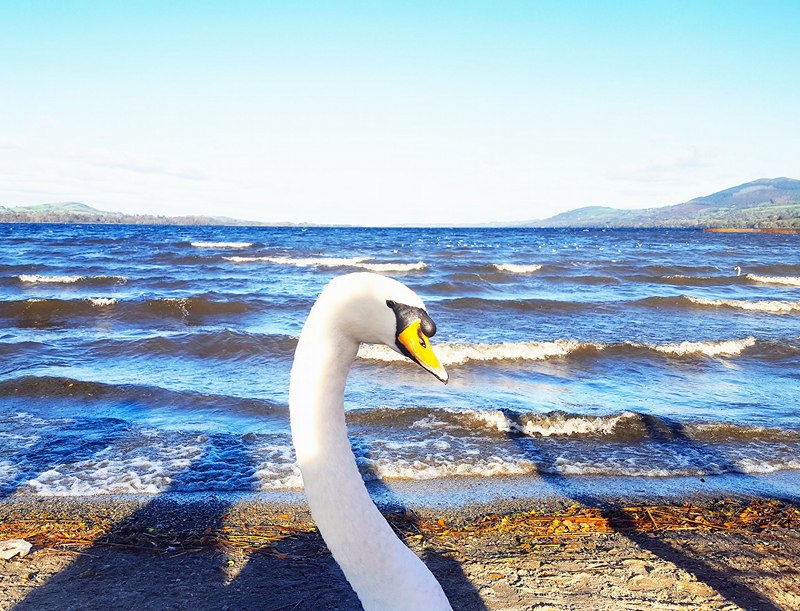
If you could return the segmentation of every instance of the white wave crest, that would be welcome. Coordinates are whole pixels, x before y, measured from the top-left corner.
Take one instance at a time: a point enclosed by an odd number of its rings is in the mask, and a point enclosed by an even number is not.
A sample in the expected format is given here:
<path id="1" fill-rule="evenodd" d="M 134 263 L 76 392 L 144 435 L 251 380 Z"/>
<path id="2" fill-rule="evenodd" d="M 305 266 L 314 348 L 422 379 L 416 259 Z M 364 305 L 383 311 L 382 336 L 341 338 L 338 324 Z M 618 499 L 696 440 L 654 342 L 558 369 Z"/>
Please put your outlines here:
<path id="1" fill-rule="evenodd" d="M 383 460 L 375 462 L 372 470 L 379 478 L 394 479 L 427 480 L 457 476 L 474 477 L 496 477 L 528 474 L 536 472 L 536 467 L 531 461 L 524 459 L 511 459 L 494 456 L 483 458 L 478 458 L 468 462 L 441 459 L 437 460 Z"/>
<path id="2" fill-rule="evenodd" d="M 752 281 L 764 284 L 771 284 L 789 286 L 796 286 L 800 287 L 800 277 L 776 276 L 765 276 L 753 274 L 747 274 L 746 277 Z"/>
<path id="3" fill-rule="evenodd" d="M 753 311 L 782 314 L 800 311 L 800 302 L 780 301 L 774 300 L 754 301 L 730 299 L 712 299 L 687 296 L 685 298 L 691 302 L 699 305 L 721 307 L 729 307 L 749 311 Z"/>
<path id="4" fill-rule="evenodd" d="M 498 271 L 519 274 L 526 274 L 538 272 L 542 267 L 542 265 L 536 264 L 494 264 L 494 266 Z"/>
<path id="5" fill-rule="evenodd" d="M 652 346 L 652 348 L 658 352 L 680 356 L 684 356 L 692 354 L 703 354 L 707 356 L 734 355 L 739 355 L 744 350 L 755 345 L 756 340 L 753 336 L 742 339 L 692 342 L 686 341 L 679 343 Z"/>
<path id="6" fill-rule="evenodd" d="M 736 461 L 737 466 L 742 472 L 750 474 L 767 474 L 783 470 L 800 470 L 800 460 L 792 458 L 765 460 L 767 459 L 758 460 L 758 458 L 746 457 Z"/>
<path id="7" fill-rule="evenodd" d="M 444 343 L 433 347 L 442 364 L 446 366 L 463 365 L 472 362 L 512 361 L 526 362 L 539 361 L 565 357 L 582 350 L 610 351 L 620 347 L 625 347 L 675 356 L 686 356 L 696 354 L 710 357 L 739 355 L 745 350 L 755 345 L 757 341 L 755 337 L 750 336 L 742 339 L 700 341 L 694 342 L 689 341 L 667 344 L 653 344 L 626 342 L 619 344 L 611 344 L 600 342 L 584 342 L 567 339 L 559 339 L 547 342 L 530 342 L 490 344 L 458 344 Z M 365 345 L 360 346 L 358 355 L 360 359 L 382 362 L 406 362 L 408 358 L 383 345 Z"/>
<path id="8" fill-rule="evenodd" d="M 75 283 L 83 280 L 85 276 L 78 275 L 64 276 L 29 275 L 23 275 L 25 274 L 17 276 L 20 281 L 26 283 Z"/>
<path id="9" fill-rule="evenodd" d="M 228 261 L 235 263 L 265 262 L 280 265 L 288 265 L 300 267 L 320 267 L 325 268 L 354 267 L 376 272 L 399 272 L 422 271 L 428 267 L 423 261 L 415 263 L 381 263 L 369 262 L 368 258 L 364 257 L 340 258 L 329 257 L 309 258 L 276 257 L 266 256 L 252 257 L 238 256 L 222 257 Z"/>
<path id="10" fill-rule="evenodd" d="M 16 276 L 20 281 L 26 283 L 52 283 L 71 284 L 86 281 L 91 281 L 110 280 L 119 283 L 123 283 L 128 280 L 123 276 L 95 276 L 73 275 L 52 276 L 44 275 L 29 275 L 23 274 Z"/>
<path id="11" fill-rule="evenodd" d="M 579 349 L 591 347 L 602 350 L 602 344 L 585 343 L 572 340 L 560 339 L 549 342 L 534 342 L 487 344 L 453 344 L 445 343 L 434 347 L 436 353 L 443 365 L 458 365 L 473 361 L 538 361 L 565 356 Z M 357 356 L 363 359 L 388 362 L 395 361 L 405 361 L 405 357 L 384 346 L 378 345 L 362 345 Z"/>
<path id="12" fill-rule="evenodd" d="M 200 241 L 195 242 L 191 242 L 191 246 L 196 248 L 215 249 L 233 248 L 237 249 L 246 248 L 253 246 L 253 243 L 249 242 L 222 242 Z"/>
<path id="13" fill-rule="evenodd" d="M 118 300 L 114 298 L 90 298 L 86 301 L 88 301 L 93 305 L 99 307 L 103 307 L 112 305 L 117 304 Z"/>
<path id="14" fill-rule="evenodd" d="M 57 465 L 25 483 L 23 491 L 42 496 L 88 496 L 104 494 L 155 494 L 169 490 L 171 483 L 170 472 L 190 463 L 186 461 L 180 462 L 147 458 L 142 456 L 129 460 L 111 459 L 101 456 L 97 458 L 74 463 Z"/>
<path id="15" fill-rule="evenodd" d="M 406 264 L 402 263 L 361 263 L 356 266 L 358 267 L 379 273 L 388 272 L 401 272 L 422 271 L 428 267 L 424 262 L 420 261 L 419 262 Z"/>
<path id="16" fill-rule="evenodd" d="M 610 416 L 576 416 L 560 412 L 545 414 L 533 414 L 524 416 L 519 421 L 498 410 L 465 412 L 469 418 L 499 432 L 516 432 L 531 436 L 541 436 L 606 435 L 613 434 L 614 430 L 621 420 L 636 417 L 632 412 L 624 412 Z"/>

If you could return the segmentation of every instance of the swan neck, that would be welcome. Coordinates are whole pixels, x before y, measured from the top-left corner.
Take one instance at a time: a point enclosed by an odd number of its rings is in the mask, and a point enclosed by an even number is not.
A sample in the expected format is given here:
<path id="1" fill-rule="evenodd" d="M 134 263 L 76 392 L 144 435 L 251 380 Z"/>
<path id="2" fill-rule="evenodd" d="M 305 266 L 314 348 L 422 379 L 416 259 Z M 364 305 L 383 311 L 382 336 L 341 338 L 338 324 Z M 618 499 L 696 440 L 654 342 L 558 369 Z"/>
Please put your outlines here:
<path id="1" fill-rule="evenodd" d="M 439 584 L 421 561 L 399 540 L 371 500 L 360 474 L 348 439 L 343 400 L 347 376 L 357 354 L 359 343 L 348 335 L 324 309 L 321 299 L 313 308 L 299 340 L 292 370 L 289 399 L 292 434 L 298 464 L 303 477 L 305 492 L 313 518 L 333 555 L 366 609 L 388 611 L 404 609 L 451 610 L 450 606 Z"/>

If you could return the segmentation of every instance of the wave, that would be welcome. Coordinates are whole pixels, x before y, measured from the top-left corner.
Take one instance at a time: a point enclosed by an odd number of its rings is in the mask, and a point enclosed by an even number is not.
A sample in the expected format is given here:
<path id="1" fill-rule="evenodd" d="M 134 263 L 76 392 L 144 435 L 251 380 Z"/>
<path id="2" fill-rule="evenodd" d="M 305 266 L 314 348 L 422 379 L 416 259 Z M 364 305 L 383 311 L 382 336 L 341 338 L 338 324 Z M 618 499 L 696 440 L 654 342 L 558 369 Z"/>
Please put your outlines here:
<path id="1" fill-rule="evenodd" d="M 159 298 L 140 301 L 129 301 L 106 297 L 86 298 L 70 300 L 51 298 L 36 298 L 0 302 L 0 318 L 16 318 L 26 320 L 46 320 L 59 317 L 104 315 L 141 316 L 189 317 L 231 314 L 244 314 L 255 308 L 249 303 L 241 301 L 216 300 L 203 296 L 174 298 Z"/>
<path id="2" fill-rule="evenodd" d="M 472 362 L 486 362 L 499 361 L 516 362 L 539 361 L 576 355 L 601 352 L 618 356 L 645 356 L 650 353 L 681 357 L 694 356 L 716 357 L 721 356 L 737 356 L 757 344 L 757 339 L 752 336 L 740 339 L 718 340 L 656 344 L 629 342 L 612 343 L 598 342 L 584 342 L 568 339 L 539 342 L 512 342 L 496 344 L 462 344 L 444 343 L 433 346 L 443 366 L 463 365 Z M 387 362 L 408 361 L 405 357 L 387 347 L 379 345 L 362 345 L 358 353 L 359 357 L 366 360 Z M 784 356 L 793 355 L 798 351 L 789 345 L 781 345 Z M 774 343 L 764 342 L 772 347 Z"/>
<path id="3" fill-rule="evenodd" d="M 249 248 L 255 243 L 253 242 L 191 242 L 191 245 L 197 248 Z"/>
<path id="4" fill-rule="evenodd" d="M 271 256 L 230 256 L 223 259 L 235 263 L 265 262 L 277 265 L 285 265 L 301 267 L 338 268 L 344 267 L 359 268 L 375 272 L 408 272 L 425 270 L 427 266 L 424 262 L 420 261 L 416 263 L 391 263 L 369 262 L 368 257 L 337 258 L 331 257 L 307 258 L 277 257 Z"/>
<path id="5" fill-rule="evenodd" d="M 202 241 L 190 242 L 191 247 L 207 249 L 225 249 L 229 248 L 234 249 L 239 249 L 252 247 L 255 244 L 251 242 L 224 242 Z"/>
<path id="6" fill-rule="evenodd" d="M 536 361 L 566 356 L 579 350 L 602 348 L 599 344 L 584 343 L 571 340 L 562 339 L 549 342 L 537 342 L 486 344 L 439 344 L 435 346 L 436 353 L 443 365 L 460 365 L 472 361 L 482 362 L 493 361 Z M 359 350 L 358 355 L 362 359 L 378 361 L 407 361 L 406 357 L 384 346 L 378 345 L 362 345 Z"/>
<path id="7" fill-rule="evenodd" d="M 158 298 L 137 303 L 136 307 L 149 313 L 161 315 L 187 317 L 196 316 L 230 314 L 243 314 L 252 310 L 251 305 L 245 302 L 239 301 L 215 300 L 200 296 L 196 297 L 188 297 Z"/>
<path id="8" fill-rule="evenodd" d="M 500 477 L 517 476 L 535 473 L 539 471 L 531 460 L 496 456 L 484 458 L 474 458 L 470 460 L 449 460 L 445 458 L 436 459 L 428 455 L 425 460 L 411 459 L 386 459 L 373 461 L 369 469 L 370 478 L 420 480 L 427 480 L 456 477 Z"/>
<path id="9" fill-rule="evenodd" d="M 766 312 L 780 314 L 795 312 L 800 311 L 800 301 L 795 302 L 772 300 L 754 301 L 731 299 L 714 299 L 691 297 L 686 297 L 690 302 L 703 306 L 724 307 L 751 311 Z"/>
<path id="10" fill-rule="evenodd" d="M 711 307 L 735 309 L 748 311 L 778 314 L 785 314 L 800 311 L 800 301 L 790 301 L 768 300 L 754 301 L 735 299 L 716 299 L 696 297 L 683 295 L 675 297 L 650 297 L 637 302 L 644 305 L 660 307 Z"/>
<path id="11" fill-rule="evenodd" d="M 233 360 L 255 358 L 262 356 L 292 357 L 296 348 L 297 338 L 284 335 L 262 335 L 225 329 L 221 331 L 204 331 L 165 336 L 160 336 L 131 340 L 107 340 L 95 342 L 92 347 L 98 353 L 108 357 L 165 356 L 190 356 L 202 358 L 225 359 Z"/>
<path id="12" fill-rule="evenodd" d="M 98 276 L 70 275 L 45 275 L 21 274 L 16 277 L 23 283 L 34 284 L 46 283 L 47 284 L 70 284 L 93 285 L 123 284 L 127 282 L 127 278 L 123 276 L 104 275 Z"/>
<path id="13" fill-rule="evenodd" d="M 63 377 L 29 375 L 0 381 L 0 397 L 24 397 L 49 403 L 57 399 L 77 398 L 81 403 L 104 402 L 125 403 L 159 409 L 208 410 L 219 409 L 267 416 L 272 413 L 276 413 L 284 417 L 288 410 L 287 406 L 261 399 L 202 393 L 193 391 L 175 391 L 156 386 L 129 384 L 114 384 Z"/>
<path id="14" fill-rule="evenodd" d="M 542 269 L 542 265 L 538 264 L 494 264 L 494 268 L 498 271 L 503 272 L 507 272 L 517 274 L 528 274 L 537 272 Z"/>
<path id="15" fill-rule="evenodd" d="M 748 274 L 744 277 L 754 282 L 762 284 L 770 284 L 786 286 L 793 286 L 800 287 L 800 277 L 776 276 L 765 276 L 753 274 Z"/>
<path id="16" fill-rule="evenodd" d="M 800 264 L 767 264 L 765 265 L 759 265 L 756 270 L 759 274 L 781 276 L 795 276 L 800 275 Z"/>
<path id="17" fill-rule="evenodd" d="M 655 276 L 647 275 L 633 275 L 626 278 L 629 280 L 646 283 L 663 284 L 679 286 L 722 286 L 733 285 L 742 283 L 742 278 L 734 275 L 728 276 L 695 276 L 678 274 L 678 275 Z"/>
<path id="18" fill-rule="evenodd" d="M 347 413 L 348 423 L 352 425 L 385 427 L 400 430 L 430 430 L 444 432 L 460 437 L 481 433 L 495 437 L 518 436 L 536 438 L 569 438 L 590 443 L 602 439 L 617 442 L 636 443 L 652 440 L 707 443 L 772 442 L 800 442 L 800 430 L 743 425 L 719 421 L 679 422 L 666 418 L 634 411 L 628 411 L 599 415 L 566 412 L 558 410 L 541 413 L 521 412 L 503 409 L 486 410 L 443 408 L 410 407 L 406 408 L 381 408 L 352 410 Z"/>
<path id="19" fill-rule="evenodd" d="M 457 310 L 494 311 L 549 312 L 563 313 L 570 312 L 578 312 L 582 310 L 598 308 L 598 304 L 581 302 L 540 299 L 489 299 L 474 297 L 460 297 L 458 298 L 441 300 L 437 304 L 446 308 Z"/>
<path id="20" fill-rule="evenodd" d="M 700 354 L 707 356 L 733 356 L 741 354 L 744 350 L 755 345 L 757 340 L 751 336 L 743 339 L 709 341 L 691 342 L 687 341 L 671 344 L 651 346 L 646 346 L 662 353 L 681 356 Z"/>

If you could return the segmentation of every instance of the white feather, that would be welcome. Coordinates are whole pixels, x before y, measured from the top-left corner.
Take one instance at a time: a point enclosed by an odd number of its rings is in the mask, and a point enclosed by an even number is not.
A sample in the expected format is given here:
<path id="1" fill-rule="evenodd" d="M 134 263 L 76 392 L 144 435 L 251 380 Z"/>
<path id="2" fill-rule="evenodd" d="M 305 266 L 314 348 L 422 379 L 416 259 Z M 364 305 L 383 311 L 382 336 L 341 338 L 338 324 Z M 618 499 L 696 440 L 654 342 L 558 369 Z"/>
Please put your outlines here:
<path id="1" fill-rule="evenodd" d="M 336 278 L 325 288 L 310 313 L 299 340 L 292 369 L 289 399 L 293 440 L 312 516 L 333 555 L 367 611 L 451 611 L 451 607 L 439 584 L 421 560 L 398 539 L 371 500 L 358 470 L 348 440 L 343 407 L 343 397 L 347 376 L 361 343 L 381 343 L 395 348 L 396 317 L 385 301 L 390 300 L 417 307 L 424 307 L 419 297 L 404 285 L 394 280 L 371 273 L 355 273 Z"/>

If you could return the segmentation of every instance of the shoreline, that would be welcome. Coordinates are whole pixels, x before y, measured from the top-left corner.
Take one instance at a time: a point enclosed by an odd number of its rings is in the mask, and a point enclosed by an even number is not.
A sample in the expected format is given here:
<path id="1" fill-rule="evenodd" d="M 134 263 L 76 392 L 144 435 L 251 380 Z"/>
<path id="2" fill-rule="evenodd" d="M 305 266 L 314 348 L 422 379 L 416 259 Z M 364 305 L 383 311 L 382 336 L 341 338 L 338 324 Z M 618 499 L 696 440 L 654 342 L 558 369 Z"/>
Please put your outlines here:
<path id="1" fill-rule="evenodd" d="M 411 510 L 421 515 L 457 514 L 470 516 L 492 512 L 511 513 L 541 507 L 560 507 L 575 504 L 597 507 L 643 504 L 679 505 L 685 503 L 702 503 L 722 498 L 742 501 L 751 498 L 769 498 L 800 504 L 800 470 L 783 470 L 768 474 L 751 474 L 733 473 L 717 475 L 657 477 L 576 475 L 560 476 L 551 474 L 487 477 L 464 476 L 418 480 L 402 479 L 372 479 L 365 481 L 369 494 L 382 512 L 389 513 Z M 217 491 L 103 494 L 89 495 L 36 495 L 14 494 L 0 498 L 0 509 L 8 505 L 53 506 L 74 504 L 103 506 L 111 504 L 145 506 L 153 502 L 172 502 L 179 504 L 225 503 L 231 506 L 253 504 L 293 511 L 302 511 L 307 504 L 302 489 L 276 489 L 260 491 Z"/>
<path id="2" fill-rule="evenodd" d="M 442 584 L 454 608 L 462 611 L 576 609 L 787 609 L 800 607 L 800 575 L 795 563 L 800 554 L 800 502 L 742 495 L 736 498 L 702 494 L 664 504 L 663 496 L 649 499 L 653 504 L 626 506 L 627 499 L 606 499 L 604 508 L 591 507 L 564 496 L 504 500 L 449 508 L 409 506 L 405 511 L 383 510 L 397 534 L 426 562 Z M 305 503 L 272 495 L 163 494 L 92 497 L 10 497 L 0 500 L 0 539 L 19 537 L 35 543 L 31 555 L 0 562 L 0 608 L 86 610 L 124 608 L 217 610 L 246 608 L 358 610 L 359 604 L 315 528 Z"/>
<path id="3" fill-rule="evenodd" d="M 757 233 L 780 234 L 800 234 L 800 229 L 790 228 L 704 228 L 703 231 L 713 233 Z"/>

